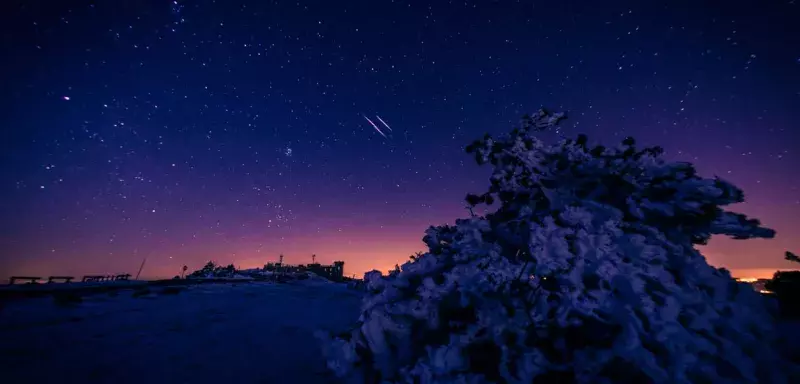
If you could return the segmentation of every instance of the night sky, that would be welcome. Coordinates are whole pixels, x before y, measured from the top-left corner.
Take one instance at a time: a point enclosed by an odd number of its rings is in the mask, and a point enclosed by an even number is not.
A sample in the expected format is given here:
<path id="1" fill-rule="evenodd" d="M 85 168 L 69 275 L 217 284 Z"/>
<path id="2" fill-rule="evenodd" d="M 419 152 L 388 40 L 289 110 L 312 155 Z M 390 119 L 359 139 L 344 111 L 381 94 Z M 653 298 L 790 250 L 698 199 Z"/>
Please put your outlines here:
<path id="1" fill-rule="evenodd" d="M 735 275 L 766 275 L 790 265 L 782 260 L 783 250 L 800 251 L 800 126 L 800 5 L 792 1 L 397 1 L 152 1 L 5 1 L 2 10 L 2 102 L 0 106 L 0 275 L 135 273 L 144 257 L 148 257 L 143 277 L 172 277 L 186 264 L 192 271 L 211 259 L 244 267 L 260 266 L 284 253 L 286 263 L 309 263 L 313 252 L 322 263 L 343 259 L 347 275 L 388 268 L 423 248 L 424 229 L 466 216 L 463 197 L 486 189 L 489 170 L 478 167 L 462 148 L 486 132 L 507 133 L 523 115 L 544 106 L 570 114 L 562 129 L 544 135 L 548 141 L 581 133 L 607 144 L 632 135 L 645 144 L 663 145 L 669 158 L 694 162 L 704 177 L 718 175 L 745 189 L 747 203 L 733 208 L 756 217 L 779 233 L 773 240 L 713 240 L 704 252 L 713 264 L 731 269 Z"/>

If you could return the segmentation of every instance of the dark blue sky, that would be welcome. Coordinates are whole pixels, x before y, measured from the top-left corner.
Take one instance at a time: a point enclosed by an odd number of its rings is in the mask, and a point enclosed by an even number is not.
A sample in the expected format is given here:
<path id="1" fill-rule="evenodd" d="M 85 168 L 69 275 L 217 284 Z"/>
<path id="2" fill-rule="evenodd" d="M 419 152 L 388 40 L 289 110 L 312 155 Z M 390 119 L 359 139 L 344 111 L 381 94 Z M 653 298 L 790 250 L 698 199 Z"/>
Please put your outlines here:
<path id="1" fill-rule="evenodd" d="M 522 115 L 543 106 L 568 112 L 571 119 L 548 140 L 584 133 L 607 144 L 631 135 L 645 143 L 663 145 L 671 159 L 693 161 L 705 176 L 719 175 L 744 188 L 749 202 L 738 208 L 779 231 L 773 241 L 713 241 L 706 253 L 712 263 L 735 270 L 787 267 L 781 260 L 783 249 L 800 249 L 800 193 L 798 175 L 800 132 L 800 9 L 793 1 L 571 1 L 565 2 L 499 1 L 420 2 L 412 1 L 153 1 L 22 1 L 2 5 L 2 141 L 0 274 L 20 274 L 133 272 L 147 255 L 146 276 L 172 276 L 186 263 L 193 269 L 210 259 L 250 268 L 285 254 L 287 262 L 306 263 L 314 252 L 323 263 L 344 258 L 348 274 L 389 267 L 421 248 L 424 228 L 464 216 L 463 196 L 485 189 L 487 170 L 479 170 L 462 148 L 483 133 L 508 131 Z M 384 138 L 365 118 L 383 130 Z"/>

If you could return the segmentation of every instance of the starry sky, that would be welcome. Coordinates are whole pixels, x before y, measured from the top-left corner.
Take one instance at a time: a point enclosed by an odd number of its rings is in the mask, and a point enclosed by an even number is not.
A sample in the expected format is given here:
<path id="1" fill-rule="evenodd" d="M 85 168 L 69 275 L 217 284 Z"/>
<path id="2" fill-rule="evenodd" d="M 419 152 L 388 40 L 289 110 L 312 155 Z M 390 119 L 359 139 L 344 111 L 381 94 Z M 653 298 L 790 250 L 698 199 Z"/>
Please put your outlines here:
<path id="1" fill-rule="evenodd" d="M 210 259 L 246 268 L 260 266 L 283 253 L 288 263 L 345 261 L 346 275 L 360 275 L 373 268 L 385 270 L 423 248 L 424 229 L 466 216 L 464 195 L 485 190 L 489 169 L 478 168 L 462 148 L 485 133 L 505 133 L 525 114 L 544 106 L 569 113 L 570 119 L 557 131 L 543 135 L 547 141 L 583 133 L 602 143 L 614 143 L 629 135 L 646 144 L 662 145 L 670 159 L 692 161 L 704 176 L 720 176 L 745 189 L 747 202 L 734 208 L 757 218 L 779 232 L 774 240 L 713 240 L 703 251 L 714 265 L 727 267 L 737 275 L 769 276 L 775 269 L 792 267 L 781 258 L 784 250 L 800 251 L 800 150 L 800 5 L 790 0 L 750 1 L 403 1 L 399 0 L 307 1 L 147 0 L 139 1 L 28 1 L 2 2 L 0 140 L 0 275 L 135 273 L 146 256 L 143 277 L 172 277 L 186 264 L 193 271 Z"/>

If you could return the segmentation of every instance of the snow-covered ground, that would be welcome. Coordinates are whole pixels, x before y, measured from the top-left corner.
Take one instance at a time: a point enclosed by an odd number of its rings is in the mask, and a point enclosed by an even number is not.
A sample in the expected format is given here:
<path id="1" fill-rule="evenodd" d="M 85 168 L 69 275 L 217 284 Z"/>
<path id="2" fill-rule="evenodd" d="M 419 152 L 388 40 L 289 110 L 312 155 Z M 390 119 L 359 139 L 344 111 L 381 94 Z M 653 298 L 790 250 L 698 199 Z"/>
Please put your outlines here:
<path id="1" fill-rule="evenodd" d="M 166 287 L 150 288 L 150 294 L 134 297 L 132 290 L 84 296 L 82 303 L 57 302 L 51 297 L 19 300 L 7 303 L 0 311 L 0 357 L 2 377 L 13 382 L 26 378 L 33 382 L 137 383 L 321 383 L 330 382 L 314 331 L 318 329 L 344 330 L 353 325 L 359 314 L 360 292 L 347 289 L 344 285 L 311 280 L 289 284 L 253 283 L 231 284 L 208 284 L 184 287 L 178 294 L 163 291 Z"/>

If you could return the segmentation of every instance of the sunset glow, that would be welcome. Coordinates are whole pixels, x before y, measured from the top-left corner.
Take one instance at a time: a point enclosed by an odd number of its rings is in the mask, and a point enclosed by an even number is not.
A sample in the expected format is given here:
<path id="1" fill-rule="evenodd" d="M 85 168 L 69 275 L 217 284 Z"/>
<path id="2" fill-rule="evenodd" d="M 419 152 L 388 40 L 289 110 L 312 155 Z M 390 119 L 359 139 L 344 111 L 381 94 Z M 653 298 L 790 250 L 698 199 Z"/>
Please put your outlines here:
<path id="1" fill-rule="evenodd" d="M 287 264 L 308 263 L 314 253 L 322 263 L 345 260 L 345 275 L 359 277 L 371 269 L 387 271 L 425 248 L 421 240 L 427 227 L 465 218 L 464 195 L 487 190 L 487 172 L 462 150 L 481 135 L 508 132 L 523 115 L 544 106 L 569 113 L 564 126 L 540 136 L 548 142 L 583 133 L 602 144 L 615 144 L 630 134 L 646 145 L 662 145 L 668 159 L 693 162 L 702 176 L 720 176 L 745 190 L 747 202 L 733 208 L 777 230 L 775 239 L 739 241 L 715 238 L 702 251 L 713 265 L 729 268 L 734 276 L 769 277 L 777 270 L 793 268 L 782 256 L 785 250 L 800 250 L 800 191 L 797 177 L 800 107 L 797 49 L 798 23 L 777 5 L 766 5 L 756 16 L 747 8 L 700 7 L 688 14 L 683 7 L 634 2 L 628 4 L 540 2 L 509 2 L 505 5 L 432 3 L 420 8 L 400 2 L 373 1 L 350 5 L 338 2 L 255 2 L 244 9 L 238 3 L 198 1 L 171 7 L 169 2 L 135 2 L 122 12 L 114 1 L 80 7 L 56 1 L 45 10 L 25 6 L 11 23 L 14 39 L 5 39 L 4 73 L 13 74 L 6 83 L 0 216 L 0 277 L 23 275 L 135 273 L 145 258 L 144 277 L 173 277 L 186 265 L 193 270 L 212 260 L 245 268 L 261 266 L 285 254 Z"/>

